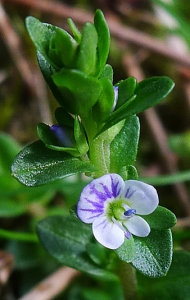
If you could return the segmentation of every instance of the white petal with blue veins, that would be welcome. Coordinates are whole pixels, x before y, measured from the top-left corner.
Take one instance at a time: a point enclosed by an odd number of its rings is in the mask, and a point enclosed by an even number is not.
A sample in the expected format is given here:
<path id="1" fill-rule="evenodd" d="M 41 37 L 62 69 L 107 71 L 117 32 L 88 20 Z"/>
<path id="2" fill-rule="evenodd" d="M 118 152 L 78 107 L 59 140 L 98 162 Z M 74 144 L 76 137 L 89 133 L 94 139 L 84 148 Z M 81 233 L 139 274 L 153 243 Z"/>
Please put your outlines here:
<path id="1" fill-rule="evenodd" d="M 98 242 L 104 246 L 110 249 L 116 249 L 120 247 L 123 244 L 124 240 L 124 232 L 115 224 L 106 217 L 99 217 L 94 221 L 92 226 L 93 232 L 94 235 Z"/>
<path id="2" fill-rule="evenodd" d="M 126 226 L 126 227 L 130 233 L 140 237 L 147 237 L 150 232 L 150 227 L 149 225 L 142 217 L 138 216 L 133 216 L 122 223 Z"/>
<path id="3" fill-rule="evenodd" d="M 155 210 L 158 205 L 159 199 L 158 200 L 158 195 L 156 189 L 152 186 L 143 182 L 134 180 L 127 180 L 129 181 L 125 181 L 125 187 L 122 193 L 121 197 L 126 198 L 127 202 L 127 203 L 131 208 L 136 209 L 136 213 L 142 215 L 147 215 L 151 213 Z"/>

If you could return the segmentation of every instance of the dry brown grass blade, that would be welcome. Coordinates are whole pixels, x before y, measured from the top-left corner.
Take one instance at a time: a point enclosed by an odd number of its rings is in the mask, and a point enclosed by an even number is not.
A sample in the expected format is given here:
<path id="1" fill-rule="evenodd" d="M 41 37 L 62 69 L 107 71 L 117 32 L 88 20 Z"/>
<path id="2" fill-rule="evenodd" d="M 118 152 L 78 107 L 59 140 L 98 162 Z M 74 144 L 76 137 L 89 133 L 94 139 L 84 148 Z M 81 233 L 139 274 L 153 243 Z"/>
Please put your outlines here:
<path id="1" fill-rule="evenodd" d="M 4 286 L 6 284 L 13 269 L 14 264 L 14 260 L 13 255 L 9 253 L 4 251 L 0 251 L 0 287 Z"/>
<path id="2" fill-rule="evenodd" d="M 80 274 L 79 272 L 75 270 L 68 267 L 62 267 L 51 275 L 41 282 L 35 287 L 25 295 L 18 300 L 51 300 L 66 289 L 73 279 Z"/>
<path id="3" fill-rule="evenodd" d="M 51 123 L 51 115 L 47 100 L 47 96 L 45 84 L 42 76 L 37 67 L 31 65 L 28 60 L 24 52 L 21 40 L 19 36 L 16 32 L 8 16 L 5 11 L 1 1 L 0 2 L 0 32 L 6 46 L 15 66 L 23 81 L 28 88 L 31 94 L 37 101 L 37 103 L 41 117 L 42 121 L 47 123 Z"/>

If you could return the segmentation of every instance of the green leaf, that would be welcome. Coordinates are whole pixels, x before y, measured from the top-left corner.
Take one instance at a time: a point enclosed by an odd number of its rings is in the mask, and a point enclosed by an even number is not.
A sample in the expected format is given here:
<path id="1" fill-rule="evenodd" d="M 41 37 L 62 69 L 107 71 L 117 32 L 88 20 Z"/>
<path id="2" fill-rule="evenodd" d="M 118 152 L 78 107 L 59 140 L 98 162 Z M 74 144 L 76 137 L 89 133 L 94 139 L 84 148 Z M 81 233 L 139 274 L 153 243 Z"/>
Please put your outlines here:
<path id="1" fill-rule="evenodd" d="M 103 14 L 101 10 L 96 10 L 94 18 L 94 23 L 98 36 L 98 42 L 97 46 L 98 54 L 98 61 L 97 59 L 99 72 L 100 74 L 104 68 L 105 65 L 108 57 L 110 45 L 110 34 L 109 29 Z"/>
<path id="2" fill-rule="evenodd" d="M 136 97 L 136 95 L 133 95 L 127 102 L 116 110 L 113 111 L 105 124 L 97 134 L 95 137 L 96 137 L 102 133 L 106 130 L 116 125 L 123 120 L 128 117 L 132 115 L 130 114 L 125 117 L 124 118 L 124 114 L 127 108 L 131 102 L 133 102 Z"/>
<path id="3" fill-rule="evenodd" d="M 89 149 L 89 148 L 86 137 L 83 125 L 81 123 L 79 120 L 78 116 L 75 117 L 74 130 L 74 135 L 76 143 L 76 147 L 81 155 L 86 154 Z"/>
<path id="4" fill-rule="evenodd" d="M 10 171 L 11 164 L 10 164 L 7 170 L 7 172 L 4 172 L 0 174 L 0 193 L 2 200 L 4 197 L 8 198 L 13 195 L 14 195 L 15 191 L 16 190 L 17 190 L 21 187 L 23 187 L 23 185 L 22 185 L 11 176 Z M 11 163 L 12 163 L 14 158 L 13 158 Z"/>
<path id="5" fill-rule="evenodd" d="M 56 71 L 45 57 L 38 51 L 37 52 L 37 57 L 39 66 L 44 77 L 44 78 L 49 86 L 50 90 L 51 88 L 52 93 L 58 102 L 61 106 L 64 106 L 65 100 L 64 102 L 64 97 L 61 93 L 58 88 L 55 84 L 52 79 L 52 76 Z"/>
<path id="6" fill-rule="evenodd" d="M 10 166 L 15 156 L 20 150 L 21 147 L 18 144 L 12 137 L 7 134 L 3 133 L 0 133 L 0 174 L 4 174 L 6 173 L 10 174 Z"/>
<path id="7" fill-rule="evenodd" d="M 43 123 L 39 123 L 37 126 L 37 130 L 39 138 L 43 141 L 45 145 L 50 146 L 60 146 L 60 148 L 67 147 L 74 147 L 75 145 L 74 137 L 73 134 L 73 130 L 72 128 L 68 126 L 60 125 L 60 127 L 62 130 L 62 136 L 60 133 L 57 137 L 50 128 L 50 126 Z M 59 127 L 59 124 L 55 124 L 58 125 Z M 59 136 L 60 134 L 60 138 Z"/>
<path id="8" fill-rule="evenodd" d="M 123 261 L 127 262 L 128 263 L 132 262 L 135 256 L 135 243 L 132 235 L 129 240 L 126 238 L 123 244 L 116 250 L 115 251 L 120 259 Z"/>
<path id="9" fill-rule="evenodd" d="M 55 51 L 58 58 L 60 59 L 64 66 L 71 68 L 75 66 L 74 62 L 78 45 L 78 44 L 72 37 L 69 33 L 64 30 L 60 28 L 57 28 L 56 31 L 55 35 L 53 35 L 51 42 L 54 47 L 55 47 Z"/>
<path id="10" fill-rule="evenodd" d="M 89 244 L 89 242 L 92 238 L 92 231 L 91 226 L 87 225 L 83 223 L 77 219 L 69 216 L 65 217 L 61 216 L 51 216 L 41 221 L 37 226 L 37 230 L 40 240 L 47 251 L 55 258 L 60 262 L 70 267 L 96 276 L 105 277 L 105 279 L 115 279 L 115 275 L 106 270 L 102 269 L 91 260 L 87 252 L 86 253 L 86 248 Z"/>
<path id="11" fill-rule="evenodd" d="M 12 175 L 16 178 L 22 183 L 27 186 L 35 186 L 40 185 L 78 173 L 87 172 L 91 172 L 95 170 L 94 167 L 90 163 L 82 161 L 78 158 L 73 157 L 67 153 L 55 151 L 47 148 L 40 140 L 31 144 L 25 148 L 16 156 L 11 169 L 12 171 Z"/>
<path id="12" fill-rule="evenodd" d="M 86 77 L 83 73 L 76 70 L 70 70 L 63 69 L 59 73 L 55 73 L 52 78 L 57 87 L 58 87 L 64 98 L 64 102 L 62 102 L 62 106 L 69 112 L 73 114 L 82 115 L 86 115 L 94 104 L 96 103 L 102 91 L 102 87 L 100 82 L 96 79 L 92 77 Z"/>
<path id="13" fill-rule="evenodd" d="M 96 61 L 97 57 L 96 56 L 97 50 L 98 36 L 95 28 L 93 24 L 88 22 L 89 23 L 86 23 L 82 31 L 82 35 L 80 44 L 78 54 L 76 58 L 76 69 L 77 69 L 83 72 L 87 75 L 94 75 L 96 72 Z"/>
<path id="14" fill-rule="evenodd" d="M 106 264 L 106 262 L 108 259 L 108 254 L 109 250 L 107 249 L 99 243 L 97 242 L 94 243 L 90 242 L 90 243 L 86 245 L 86 250 L 89 256 L 95 264 L 100 265 L 100 266 Z"/>
<path id="15" fill-rule="evenodd" d="M 121 168 L 128 165 L 133 165 L 136 158 L 138 145 L 140 128 L 140 125 L 138 117 L 134 115 L 135 116 L 128 117 L 125 122 L 124 125 L 119 132 L 115 137 L 111 144 L 110 149 L 111 164 L 110 168 L 111 172 L 115 172 L 116 173 L 120 172 Z"/>
<path id="16" fill-rule="evenodd" d="M 37 130 L 38 136 L 42 141 L 45 145 L 57 145 L 58 143 L 58 141 L 56 137 L 50 129 L 50 126 L 43 123 L 39 123 L 37 126 Z"/>
<path id="17" fill-rule="evenodd" d="M 50 41 L 52 36 L 54 35 L 56 31 L 56 27 L 52 25 L 48 24 L 44 24 L 37 19 L 31 16 L 30 16 L 26 18 L 26 26 L 29 34 L 36 48 L 46 59 L 47 60 L 49 60 L 48 56 L 49 46 Z M 52 62 L 51 62 L 52 64 L 54 63 Z M 54 67 L 56 67 L 55 64 Z"/>
<path id="18" fill-rule="evenodd" d="M 142 216 L 149 224 L 152 230 L 153 229 L 162 230 L 171 228 L 172 227 L 176 224 L 177 220 L 175 215 L 169 210 L 161 206 L 158 206 L 156 210 L 152 213 L 149 215 Z"/>
<path id="19" fill-rule="evenodd" d="M 138 174 L 137 170 L 134 166 L 130 165 L 122 167 L 118 173 L 123 179 L 124 180 L 138 180 Z"/>
<path id="20" fill-rule="evenodd" d="M 140 180 L 152 185 L 159 186 L 170 185 L 176 183 L 188 181 L 190 180 L 190 170 L 185 170 L 187 171 L 178 172 L 178 173 L 162 175 L 158 176 L 150 177 L 142 177 L 138 180 Z"/>
<path id="21" fill-rule="evenodd" d="M 136 255 L 132 262 L 132 266 L 142 273 L 147 276 L 156 278 L 157 277 L 161 277 L 166 275 L 168 271 L 171 264 L 172 258 L 172 237 L 170 229 L 166 230 L 156 230 L 152 229 L 150 233 L 147 237 L 142 238 L 134 236 L 135 245 L 136 251 Z"/>
<path id="22" fill-rule="evenodd" d="M 137 114 L 157 104 L 167 96 L 174 87 L 174 82 L 168 77 L 164 76 L 158 77 L 160 76 L 156 76 L 144 80 L 137 84 L 136 90 L 134 95 L 125 103 L 112 113 L 101 130 L 100 130 L 99 134 L 106 130 L 127 117 L 133 115 Z"/>
<path id="23" fill-rule="evenodd" d="M 124 104 L 134 95 L 137 84 L 136 79 L 134 77 L 130 77 L 126 79 L 120 82 L 119 81 L 118 88 L 118 99 L 116 107 L 115 111 L 116 110 Z"/>
<path id="24" fill-rule="evenodd" d="M 38 243 L 38 239 L 37 235 L 32 233 L 24 232 L 11 231 L 3 229 L 0 228 L 0 237 L 3 238 L 12 240 L 23 241 L 27 242 Z"/>
<path id="25" fill-rule="evenodd" d="M 134 168 L 136 167 L 132 165 L 128 165 L 127 168 L 127 176 L 126 180 L 138 180 L 138 173 L 136 168 Z"/>
<path id="26" fill-rule="evenodd" d="M 59 138 L 51 131 L 50 126 L 47 125 L 43 123 L 39 123 L 37 126 L 37 131 L 38 135 L 41 140 L 45 145 L 47 147 L 50 149 L 57 151 L 61 151 L 66 152 L 76 157 L 81 156 L 80 152 L 77 149 L 75 143 L 73 134 L 73 130 L 71 127 L 63 125 L 61 137 Z"/>
<path id="27" fill-rule="evenodd" d="M 156 279 L 148 278 L 144 276 L 139 273 L 137 273 L 139 295 L 141 300 L 148 300 L 146 299 L 157 300 L 163 299 L 172 300 L 189 300 L 190 290 L 190 253 L 183 251 L 174 251 L 172 263 L 169 271 L 166 277 Z"/>
<path id="28" fill-rule="evenodd" d="M 163 76 L 156 76 L 144 80 L 137 84 L 137 87 L 135 91 L 136 97 L 134 102 L 129 105 L 128 109 L 128 113 L 133 114 L 137 114 L 157 104 L 167 96 L 171 91 L 174 87 L 174 83 L 169 77 Z"/>
<path id="29" fill-rule="evenodd" d="M 122 167 L 118 173 L 123 179 L 124 181 L 129 180 L 138 180 L 138 173 L 136 168 L 132 165 L 129 165 Z"/>
<path id="30" fill-rule="evenodd" d="M 113 71 L 112 67 L 108 64 L 106 64 L 100 76 L 100 80 L 102 78 L 106 78 L 110 80 L 112 84 L 113 80 Z"/>
<path id="31" fill-rule="evenodd" d="M 71 30 L 75 40 L 79 43 L 81 42 L 81 34 L 80 32 L 71 18 L 68 18 L 68 24 Z"/>
<path id="32" fill-rule="evenodd" d="M 14 200 L 10 200 L 10 199 L 3 198 L 3 201 L 0 201 L 0 217 L 4 218 L 9 217 L 16 217 L 23 214 L 26 210 L 26 206 L 22 203 L 18 203 L 14 198 Z"/>
<path id="33" fill-rule="evenodd" d="M 99 98 L 98 101 L 93 108 L 93 116 L 96 122 L 99 123 L 109 115 L 112 110 L 114 102 L 114 90 L 112 84 L 110 80 L 104 77 L 99 80 L 102 86 L 102 93 L 101 93 Z"/>
<path id="34" fill-rule="evenodd" d="M 56 108 L 55 113 L 55 117 L 58 123 L 58 124 L 63 125 L 69 126 L 73 128 L 74 126 L 74 119 L 71 115 L 66 112 L 66 110 L 61 107 L 57 107 L 59 108 Z"/>
<path id="35" fill-rule="evenodd" d="M 34 189 L 24 186 L 19 182 L 15 180 L 15 178 L 11 176 L 10 171 L 11 164 L 9 167 L 9 176 L 8 174 L 4 174 L 0 176 L 0 192 L 2 199 L 11 199 L 15 204 L 19 203 L 19 205 L 21 204 L 23 208 L 32 202 L 46 202 L 50 201 L 56 192 L 58 188 L 58 184 L 52 183 L 49 185 L 37 187 Z M 8 205 L 6 205 L 7 209 L 8 211 Z M 3 204 L 2 202 L 2 207 L 4 207 Z"/>

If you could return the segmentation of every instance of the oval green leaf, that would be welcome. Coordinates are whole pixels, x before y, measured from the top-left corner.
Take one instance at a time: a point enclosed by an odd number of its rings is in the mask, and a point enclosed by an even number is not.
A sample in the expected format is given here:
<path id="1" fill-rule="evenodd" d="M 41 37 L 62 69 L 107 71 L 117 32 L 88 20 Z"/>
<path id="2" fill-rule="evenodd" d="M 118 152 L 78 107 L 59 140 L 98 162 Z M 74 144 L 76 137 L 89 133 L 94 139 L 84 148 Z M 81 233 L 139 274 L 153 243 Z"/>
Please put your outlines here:
<path id="1" fill-rule="evenodd" d="M 172 263 L 169 271 L 166 277 L 160 278 L 155 279 L 146 277 L 137 272 L 138 285 L 139 289 L 139 293 L 140 299 L 145 300 L 149 299 L 154 300 L 159 300 L 163 299 L 172 300 L 188 300 L 190 293 L 190 253 L 183 251 L 174 251 Z"/>
<path id="2" fill-rule="evenodd" d="M 112 113 L 105 124 L 100 131 L 99 134 L 131 115 L 134 115 L 144 111 L 145 110 L 156 105 L 167 96 L 174 87 L 174 83 L 169 77 L 163 76 L 156 76 L 144 80 L 138 83 L 133 96 L 125 103 Z"/>
<path id="3" fill-rule="evenodd" d="M 87 172 L 91 172 L 95 170 L 94 166 L 88 162 L 85 162 L 66 153 L 52 150 L 48 148 L 40 141 L 36 141 L 23 149 L 19 153 L 15 158 L 11 168 L 12 175 L 22 183 L 27 186 L 36 186 L 44 184 L 78 173 Z"/>
<path id="4" fill-rule="evenodd" d="M 129 240 L 126 238 L 123 244 L 116 250 L 115 251 L 120 259 L 123 261 L 127 262 L 128 263 L 132 262 L 135 256 L 135 243 L 132 235 Z"/>
<path id="5" fill-rule="evenodd" d="M 146 276 L 157 278 L 158 277 L 166 276 L 167 273 L 171 264 L 172 258 L 172 237 L 170 229 L 166 230 L 154 230 L 152 229 L 148 237 L 142 238 L 134 236 L 135 245 L 136 253 L 135 257 L 132 262 L 133 267 L 135 268 Z"/>
<path id="6" fill-rule="evenodd" d="M 134 115 L 135 116 L 128 117 L 125 122 L 123 126 L 112 142 L 110 147 L 111 167 L 110 165 L 111 172 L 114 172 L 119 173 L 121 169 L 125 166 L 129 165 L 133 165 L 136 158 L 138 145 L 140 128 L 140 125 L 138 117 Z"/>
<path id="7" fill-rule="evenodd" d="M 40 240 L 47 251 L 55 258 L 60 262 L 70 267 L 99 277 L 99 276 L 103 277 L 108 280 L 112 279 L 116 280 L 116 276 L 110 272 L 105 270 L 101 268 L 91 260 L 87 252 L 87 250 L 89 243 L 92 238 L 92 231 L 91 226 L 83 223 L 77 219 L 69 216 L 62 217 L 58 215 L 49 217 L 43 220 L 38 223 L 37 230 Z"/>
<path id="8" fill-rule="evenodd" d="M 100 95 L 102 91 L 102 87 L 100 82 L 96 78 L 92 77 L 88 77 L 82 72 L 75 70 L 63 69 L 59 72 L 52 75 L 53 82 L 58 88 L 64 98 L 62 102 L 62 106 L 69 112 L 73 114 L 86 115 L 94 104 L 97 102 Z"/>
<path id="9" fill-rule="evenodd" d="M 149 224 L 152 230 L 153 229 L 162 230 L 171 228 L 172 227 L 176 224 L 177 220 L 175 215 L 169 210 L 161 206 L 158 206 L 156 210 L 152 213 L 149 215 L 142 216 Z"/>

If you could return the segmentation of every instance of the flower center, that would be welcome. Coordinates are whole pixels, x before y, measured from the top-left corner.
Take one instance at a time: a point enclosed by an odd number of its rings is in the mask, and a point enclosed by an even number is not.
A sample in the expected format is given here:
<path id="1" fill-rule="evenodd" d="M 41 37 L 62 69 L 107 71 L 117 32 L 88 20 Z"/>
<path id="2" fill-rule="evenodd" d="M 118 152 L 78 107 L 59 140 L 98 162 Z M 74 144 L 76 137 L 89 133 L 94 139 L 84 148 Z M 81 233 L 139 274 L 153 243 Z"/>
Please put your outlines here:
<path id="1" fill-rule="evenodd" d="M 116 220 L 121 220 L 123 215 L 125 211 L 125 208 L 123 206 L 123 201 L 119 199 L 118 200 L 113 202 L 109 204 L 108 212 L 108 216 L 112 219 L 113 216 Z"/>
<path id="2" fill-rule="evenodd" d="M 108 212 L 108 216 L 112 219 L 113 218 L 117 220 L 122 222 L 123 221 L 128 218 L 129 218 L 133 217 L 136 213 L 136 209 L 132 208 L 131 208 L 125 203 L 120 199 L 117 199 L 119 200 L 113 202 L 109 204 L 107 214 Z"/>
<path id="3" fill-rule="evenodd" d="M 121 200 L 116 201 L 118 202 L 110 203 L 109 207 L 108 214 L 113 222 L 124 232 L 126 238 L 129 239 L 131 235 L 127 228 L 123 222 L 132 217 L 136 214 L 136 209 L 131 208 L 125 203 Z"/>

